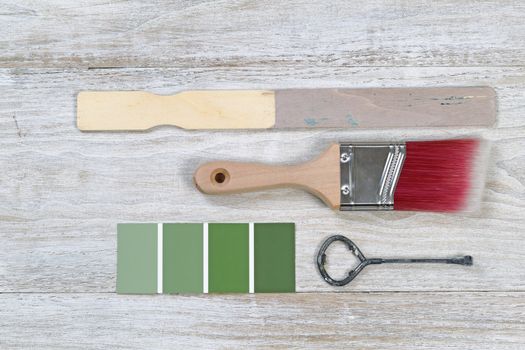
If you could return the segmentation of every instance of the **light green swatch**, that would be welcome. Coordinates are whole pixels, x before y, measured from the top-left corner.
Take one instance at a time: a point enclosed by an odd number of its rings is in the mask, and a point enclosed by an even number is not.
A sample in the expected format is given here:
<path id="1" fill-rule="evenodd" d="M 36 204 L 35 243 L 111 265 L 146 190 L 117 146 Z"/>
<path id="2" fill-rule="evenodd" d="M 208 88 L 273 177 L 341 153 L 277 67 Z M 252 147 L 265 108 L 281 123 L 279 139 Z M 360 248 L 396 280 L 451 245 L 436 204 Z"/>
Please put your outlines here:
<path id="1" fill-rule="evenodd" d="M 254 226 L 254 292 L 295 292 L 295 225 L 292 223 L 256 223 Z"/>
<path id="2" fill-rule="evenodd" d="M 248 224 L 209 224 L 208 235 L 208 264 L 208 284 L 209 292 L 228 293 L 236 292 L 245 293 L 249 292 L 249 228 Z"/>
<path id="3" fill-rule="evenodd" d="M 117 229 L 117 244 L 118 248 L 117 257 L 117 293 L 130 294 L 145 294 L 157 292 L 157 224 L 118 224 Z"/>
<path id="4" fill-rule="evenodd" d="M 203 293 L 203 224 L 190 224 L 178 223 L 176 224 L 163 224 L 163 293 Z"/>

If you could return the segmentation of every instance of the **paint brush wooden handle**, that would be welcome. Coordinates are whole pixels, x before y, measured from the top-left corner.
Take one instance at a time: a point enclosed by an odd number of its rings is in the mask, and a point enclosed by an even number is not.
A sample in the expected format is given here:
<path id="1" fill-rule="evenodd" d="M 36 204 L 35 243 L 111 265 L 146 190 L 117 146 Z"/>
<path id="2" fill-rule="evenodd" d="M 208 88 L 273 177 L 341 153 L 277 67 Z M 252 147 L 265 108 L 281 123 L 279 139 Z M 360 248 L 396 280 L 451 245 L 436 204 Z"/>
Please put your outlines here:
<path id="1" fill-rule="evenodd" d="M 306 163 L 288 166 L 274 166 L 255 163 L 245 163 L 222 161 L 207 163 L 198 168 L 194 176 L 195 185 L 203 192 L 209 194 L 220 194 L 248 192 L 280 187 L 297 187 L 305 190 L 321 198 L 326 204 L 335 209 L 339 207 L 339 183 L 340 179 L 339 160 L 339 144 L 334 144 L 318 158 Z"/>
<path id="2" fill-rule="evenodd" d="M 79 129 L 85 131 L 118 130 L 145 130 L 162 125 L 171 125 L 186 129 L 256 129 L 279 128 L 360 128 L 413 127 L 492 126 L 496 116 L 496 95 L 491 87 L 439 87 L 435 88 L 379 88 L 345 89 L 332 88 L 316 89 L 184 91 L 173 95 L 163 96 L 141 91 L 84 91 L 77 95 L 77 124 Z"/>

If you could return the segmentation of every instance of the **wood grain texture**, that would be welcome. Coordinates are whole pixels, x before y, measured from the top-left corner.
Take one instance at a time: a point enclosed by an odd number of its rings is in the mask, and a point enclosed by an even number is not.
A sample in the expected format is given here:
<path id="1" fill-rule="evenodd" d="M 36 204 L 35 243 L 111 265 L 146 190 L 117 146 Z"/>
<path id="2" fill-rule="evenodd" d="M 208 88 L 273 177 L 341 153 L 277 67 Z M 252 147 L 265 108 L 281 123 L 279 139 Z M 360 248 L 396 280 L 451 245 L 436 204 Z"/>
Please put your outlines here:
<path id="1" fill-rule="evenodd" d="M 195 184 L 200 191 L 207 194 L 224 194 L 241 193 L 266 190 L 275 188 L 290 187 L 299 188 L 311 193 L 321 199 L 332 209 L 337 210 L 340 206 L 340 176 L 339 159 L 340 155 L 339 144 L 332 144 L 321 154 L 306 163 L 286 166 L 275 166 L 257 163 L 246 163 L 222 161 L 210 162 L 199 166 L 193 177 Z"/>
<path id="2" fill-rule="evenodd" d="M 172 296 L 122 296 L 103 294 L 36 294 L 0 294 L 0 342 L 2 348 L 19 349 L 31 348 L 48 349 L 66 348 L 71 349 L 164 349 L 183 348 L 187 349 L 250 348 L 304 349 L 306 344 L 312 349 L 371 349 L 386 348 L 410 350 L 415 349 L 493 349 L 522 350 L 525 339 L 525 297 L 524 293 L 431 293 L 349 293 L 345 294 L 256 295 Z"/>
<path id="3" fill-rule="evenodd" d="M 306 127 L 360 128 L 390 128 L 403 127 L 407 128 L 422 127 L 492 127 L 496 120 L 496 100 L 495 91 L 490 87 L 428 87 L 426 88 L 369 88 L 347 89 L 284 89 L 275 91 L 276 121 L 275 128 Z"/>
<path id="4" fill-rule="evenodd" d="M 241 0 L 161 0 L 153 2 L 133 1 L 83 0 L 73 3 L 63 0 L 1 0 L 3 25 L 0 29 L 0 36 L 3 50 L 0 65 L 4 67 L 171 67 L 245 68 L 263 65 L 271 71 L 277 67 L 293 69 L 298 65 L 319 68 L 365 66 L 522 66 L 525 53 L 523 12 L 525 4 L 518 0 L 482 1 L 463 1 L 449 0 L 430 2 L 376 0 L 358 1 L 333 0 L 328 3 L 316 0 L 293 0 L 283 3 L 270 0 L 253 1 Z"/>
<path id="5" fill-rule="evenodd" d="M 170 125 L 186 129 L 265 129 L 275 126 L 275 99 L 273 91 L 255 90 L 219 90 L 209 91 L 186 91 L 168 96 L 157 95 L 141 91 L 81 91 L 77 97 L 77 125 L 79 129 L 84 131 L 139 130 L 146 130 L 157 126 Z"/>
<path id="6" fill-rule="evenodd" d="M 169 95 L 159 95 L 141 91 L 81 91 L 77 97 L 77 127 L 83 131 L 119 131 L 146 130 L 157 126 L 168 125 L 189 129 L 264 129 L 273 127 L 282 128 L 377 128 L 400 127 L 446 127 L 463 126 L 492 127 L 496 120 L 496 95 L 492 87 L 438 87 L 434 88 L 375 88 L 347 89 L 286 89 L 274 91 L 268 90 L 216 90 L 184 91 Z"/>
<path id="7" fill-rule="evenodd" d="M 270 1 L 131 1 L 83 0 L 73 4 L 66 0 L 31 1 L 0 0 L 0 208 L 0 348 L 63 348 L 198 347 L 273 347 L 431 349 L 521 349 L 525 343 L 523 326 L 525 227 L 525 135 L 524 5 L 520 0 L 484 1 L 395 2 L 374 0 L 365 2 L 295 0 L 282 3 Z M 335 130 L 202 132 L 160 127 L 146 133 L 81 133 L 75 126 L 75 96 L 81 90 L 143 90 L 164 95 L 191 89 L 277 89 L 282 88 L 443 86 L 447 85 L 494 86 L 498 97 L 498 120 L 495 129 L 339 131 Z M 307 161 L 329 144 L 341 141 L 389 140 L 451 137 L 475 133 L 494 141 L 481 212 L 470 216 L 421 213 L 333 213 L 315 198 L 296 189 L 210 198 L 197 192 L 190 178 L 199 164 L 212 160 L 258 161 L 284 165 Z M 297 225 L 297 295 L 187 297 L 117 297 L 115 292 L 116 222 L 172 222 L 294 221 Z M 475 265 L 470 268 L 423 266 L 371 267 L 337 294 L 321 280 L 314 267 L 315 252 L 324 238 L 337 232 L 351 237 L 369 257 L 437 256 L 474 255 Z M 334 277 L 352 263 L 341 247 L 333 246 Z"/>

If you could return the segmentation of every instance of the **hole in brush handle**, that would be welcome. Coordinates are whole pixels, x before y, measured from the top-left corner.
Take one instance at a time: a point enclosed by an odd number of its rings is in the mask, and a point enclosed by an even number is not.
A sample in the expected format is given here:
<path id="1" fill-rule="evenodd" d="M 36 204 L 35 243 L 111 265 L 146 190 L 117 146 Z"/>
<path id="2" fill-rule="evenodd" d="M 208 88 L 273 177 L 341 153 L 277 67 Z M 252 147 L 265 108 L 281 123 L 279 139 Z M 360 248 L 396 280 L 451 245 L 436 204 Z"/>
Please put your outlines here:
<path id="1" fill-rule="evenodd" d="M 215 182 L 219 183 L 223 183 L 225 181 L 226 177 L 226 175 L 222 172 L 218 172 L 214 177 Z"/>
<path id="2" fill-rule="evenodd" d="M 211 174 L 211 180 L 212 184 L 219 186 L 221 186 L 225 185 L 229 182 L 230 178 L 230 174 L 229 173 L 226 169 L 222 168 L 219 168 L 214 170 Z"/>

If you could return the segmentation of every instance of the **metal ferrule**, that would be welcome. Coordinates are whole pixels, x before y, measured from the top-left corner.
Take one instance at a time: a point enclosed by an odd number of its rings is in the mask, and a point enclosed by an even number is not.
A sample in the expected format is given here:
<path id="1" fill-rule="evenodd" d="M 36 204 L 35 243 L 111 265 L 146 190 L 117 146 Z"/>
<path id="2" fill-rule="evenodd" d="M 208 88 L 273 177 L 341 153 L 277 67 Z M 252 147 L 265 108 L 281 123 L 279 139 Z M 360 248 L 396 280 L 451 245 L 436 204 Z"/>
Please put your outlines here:
<path id="1" fill-rule="evenodd" d="M 394 206 L 394 193 L 406 155 L 406 146 L 402 143 L 398 144 L 378 143 L 367 144 L 353 143 L 341 143 L 340 148 L 340 177 L 341 191 L 340 210 L 392 210 Z"/>

